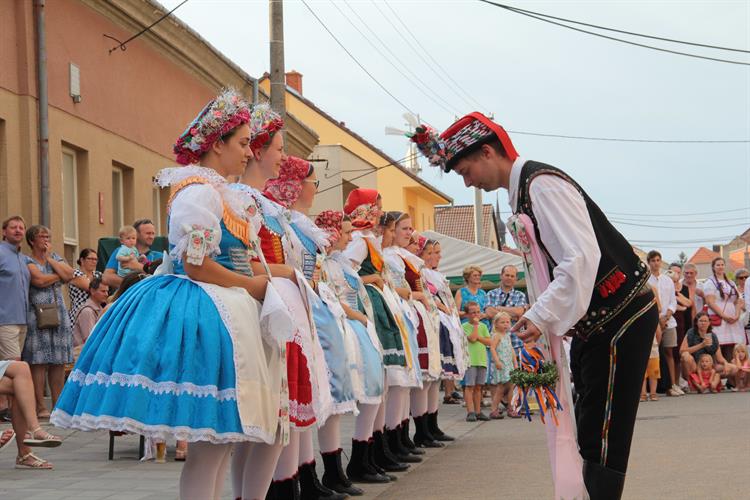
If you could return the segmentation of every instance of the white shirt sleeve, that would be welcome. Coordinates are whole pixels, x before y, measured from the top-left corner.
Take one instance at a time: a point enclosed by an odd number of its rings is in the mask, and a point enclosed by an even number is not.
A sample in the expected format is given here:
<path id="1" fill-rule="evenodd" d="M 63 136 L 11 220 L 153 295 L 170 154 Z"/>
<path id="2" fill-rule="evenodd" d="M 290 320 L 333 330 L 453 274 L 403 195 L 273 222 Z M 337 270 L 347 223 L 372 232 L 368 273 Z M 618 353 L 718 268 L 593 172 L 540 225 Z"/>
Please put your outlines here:
<path id="1" fill-rule="evenodd" d="M 170 253 L 173 259 L 180 261 L 186 256 L 188 262 L 194 265 L 201 265 L 204 257 L 218 254 L 222 234 L 220 225 L 223 214 L 223 206 L 221 196 L 215 188 L 206 184 L 198 184 L 188 186 L 179 192 L 172 201 L 169 217 L 169 242 L 175 246 Z"/>
<path id="2" fill-rule="evenodd" d="M 590 303 L 601 255 L 584 199 L 570 183 L 554 175 L 541 175 L 532 181 L 529 193 L 542 242 L 557 264 L 553 271 L 553 281 L 524 315 L 546 333 L 562 336 L 583 317 Z"/>
<path id="3" fill-rule="evenodd" d="M 352 240 L 347 246 L 343 253 L 346 257 L 354 263 L 356 268 L 359 267 L 368 255 L 368 249 L 364 238 L 358 237 Z"/>
<path id="4" fill-rule="evenodd" d="M 747 279 L 745 284 L 744 291 L 744 299 L 745 303 L 746 311 L 750 311 L 750 279 Z"/>

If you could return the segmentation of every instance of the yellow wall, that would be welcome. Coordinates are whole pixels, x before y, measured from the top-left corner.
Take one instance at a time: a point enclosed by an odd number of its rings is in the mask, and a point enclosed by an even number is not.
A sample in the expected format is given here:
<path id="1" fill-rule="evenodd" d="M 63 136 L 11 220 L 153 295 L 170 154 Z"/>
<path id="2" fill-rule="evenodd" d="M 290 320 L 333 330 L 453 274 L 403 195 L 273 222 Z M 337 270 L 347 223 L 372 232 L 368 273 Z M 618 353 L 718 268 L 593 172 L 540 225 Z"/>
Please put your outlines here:
<path id="1" fill-rule="evenodd" d="M 445 204 L 451 201 L 430 190 L 396 167 L 391 166 L 377 170 L 374 174 L 377 178 L 377 188 L 383 199 L 384 210 L 408 211 L 409 206 L 413 206 L 415 210 L 413 224 L 417 231 L 434 228 L 434 205 Z M 319 135 L 319 145 L 331 145 L 340 144 L 378 169 L 390 163 L 388 159 L 324 116 L 288 90 L 286 97 L 286 110 Z M 266 91 L 270 91 L 270 80 L 266 78 L 260 81 L 260 87 Z M 331 209 L 339 209 L 342 207 L 327 207 Z"/>

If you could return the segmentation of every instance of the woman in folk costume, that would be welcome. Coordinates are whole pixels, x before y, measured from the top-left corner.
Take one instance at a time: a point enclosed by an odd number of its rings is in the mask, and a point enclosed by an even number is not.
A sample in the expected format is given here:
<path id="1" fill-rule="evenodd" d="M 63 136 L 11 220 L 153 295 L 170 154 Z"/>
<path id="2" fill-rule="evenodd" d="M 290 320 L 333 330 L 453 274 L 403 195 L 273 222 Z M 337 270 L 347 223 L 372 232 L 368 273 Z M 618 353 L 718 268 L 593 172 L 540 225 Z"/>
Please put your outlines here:
<path id="1" fill-rule="evenodd" d="M 367 453 L 368 443 L 372 439 L 374 423 L 381 404 L 384 387 L 384 368 L 379 340 L 374 324 L 367 318 L 374 316 L 373 308 L 362 281 L 343 251 L 352 239 L 353 227 L 349 218 L 339 211 L 326 210 L 318 215 L 315 221 L 316 225 L 328 233 L 330 246 L 322 266 L 324 279 L 332 289 L 339 300 L 345 316 L 343 324 L 346 334 L 355 341 L 355 361 L 353 379 L 356 380 L 355 389 L 359 412 L 355 421 L 350 461 L 346 470 L 349 479 L 356 482 L 377 483 L 390 482 L 389 478 L 379 473 L 371 467 Z M 340 465 L 340 448 L 337 452 L 337 460 Z M 325 458 L 326 453 L 321 444 L 321 451 Z"/>
<path id="2" fill-rule="evenodd" d="M 430 394 L 435 398 L 439 397 L 439 387 L 442 370 L 439 340 L 439 317 L 432 295 L 426 288 L 423 277 L 425 262 L 417 254 L 422 252 L 426 240 L 413 230 L 410 219 L 408 217 L 396 225 L 405 237 L 410 232 L 408 244 L 403 247 L 403 240 L 396 250 L 404 262 L 405 277 L 411 291 L 409 302 L 417 317 L 417 322 L 418 363 L 422 373 L 423 388 L 412 388 L 410 396 L 410 411 L 415 424 L 414 445 L 422 447 L 435 448 L 444 446 L 430 432 L 427 416 Z M 406 446 L 412 445 L 408 432 L 408 413 L 407 418 L 401 425 L 406 429 Z"/>
<path id="3" fill-rule="evenodd" d="M 322 347 L 329 376 L 330 390 L 333 400 L 331 414 L 325 421 L 318 419 L 318 439 L 325 466 L 324 485 L 320 485 L 316 475 L 311 432 L 301 436 L 299 461 L 302 498 L 311 498 L 316 495 L 325 498 L 334 498 L 333 491 L 353 495 L 361 495 L 364 491 L 353 486 L 343 471 L 340 460 L 340 415 L 357 411 L 352 374 L 355 353 L 354 338 L 343 335 L 343 311 L 337 297 L 325 281 L 321 281 L 320 263 L 329 244 L 327 232 L 317 227 L 307 215 L 313 203 L 318 183 L 312 162 L 289 155 L 282 164 L 278 177 L 267 181 L 265 191 L 268 196 L 290 210 L 291 219 L 289 225 L 287 262 L 304 275 L 304 288 L 314 321 L 317 338 Z"/>
<path id="4" fill-rule="evenodd" d="M 292 340 L 286 343 L 286 360 L 289 400 L 289 421 L 291 429 L 288 445 L 279 451 L 278 461 L 268 460 L 276 465 L 269 493 L 270 498 L 292 498 L 299 489 L 299 467 L 300 443 L 309 439 L 312 428 L 318 419 L 324 422 L 330 413 L 333 404 L 329 388 L 327 371 L 322 350 L 315 336 L 315 330 L 305 290 L 305 278 L 285 262 L 290 251 L 288 238 L 290 214 L 285 207 L 271 200 L 261 191 L 268 179 L 277 177 L 285 159 L 281 118 L 265 104 L 253 107 L 252 117 L 253 135 L 250 146 L 252 154 L 240 182 L 231 186 L 238 192 L 249 194 L 257 203 L 261 227 L 259 233 L 261 253 L 270 268 L 274 288 L 281 296 L 294 322 Z M 233 483 L 235 498 L 248 498 L 245 492 L 247 482 L 257 465 L 252 456 L 239 449 L 232 461 L 233 477 L 244 478 Z M 313 481 L 308 467 L 304 479 Z M 261 260 L 260 254 L 252 260 Z"/>
<path id="5" fill-rule="evenodd" d="M 399 407 L 386 408 L 386 427 L 391 449 L 400 460 L 407 462 L 415 462 L 422 461 L 420 455 L 425 452 L 417 448 L 409 439 L 407 426 L 410 412 L 412 391 L 420 391 L 418 398 L 423 400 L 426 406 L 426 395 L 422 398 L 423 382 L 423 372 L 420 367 L 419 352 L 419 327 L 423 326 L 423 322 L 414 304 L 413 294 L 406 276 L 408 266 L 404 258 L 409 255 L 413 259 L 418 259 L 404 248 L 408 246 L 413 229 L 409 215 L 401 212 L 387 212 L 382 220 L 383 232 L 382 243 L 386 280 L 397 294 L 395 304 L 389 304 L 394 315 L 401 313 L 406 327 L 405 345 L 410 347 L 412 366 L 408 379 L 404 385 L 395 389 L 402 394 Z M 424 375 L 431 376 L 426 370 Z M 433 358 L 434 363 L 440 358 Z"/>
<path id="6" fill-rule="evenodd" d="M 437 270 L 441 256 L 441 248 L 439 242 L 420 236 L 417 243 L 417 255 L 424 260 L 425 266 L 422 271 L 422 276 L 426 291 L 431 295 L 438 313 L 439 325 L 439 344 L 442 373 L 441 380 L 453 382 L 462 378 L 467 365 L 465 358 L 465 347 L 466 337 L 463 333 L 459 316 L 453 298 L 447 278 Z M 446 435 L 438 426 L 439 394 L 439 383 L 429 389 L 428 399 L 427 422 L 429 432 L 437 441 L 454 441 L 453 437 Z M 446 385 L 446 396 L 451 388 Z"/>
<path id="7" fill-rule="evenodd" d="M 375 326 L 382 350 L 386 376 L 383 395 L 384 403 L 379 407 L 374 425 L 372 439 L 367 446 L 367 455 L 370 459 L 370 467 L 379 474 L 395 479 L 385 473 L 403 471 L 409 468 L 408 464 L 401 461 L 392 452 L 385 434 L 386 411 L 390 409 L 393 414 L 401 414 L 404 404 L 404 394 L 409 394 L 407 389 L 412 383 L 413 361 L 408 340 L 409 328 L 398 304 L 399 299 L 384 277 L 387 272 L 382 255 L 381 242 L 383 228 L 380 224 L 382 212 L 382 199 L 376 190 L 359 188 L 350 192 L 343 210 L 351 220 L 354 229 L 352 240 L 343 252 L 345 257 L 349 259 L 362 280 L 371 303 L 373 316 L 369 318 Z M 393 224 L 392 220 L 385 225 L 392 239 Z"/>
<path id="8" fill-rule="evenodd" d="M 578 183 L 559 168 L 520 158 L 504 128 L 476 111 L 460 119 L 439 136 L 430 127 L 418 126 L 412 138 L 433 164 L 447 172 L 453 169 L 464 178 L 465 184 L 491 191 L 501 187 L 507 189 L 514 215 L 508 225 L 524 257 L 533 305 L 512 328 L 524 342 L 539 342 L 554 360 L 561 374 L 555 386 L 564 408 L 557 419 L 547 419 L 548 446 L 557 498 L 579 498 L 587 493 L 593 499 L 619 499 L 622 494 L 643 376 L 648 360 L 658 316 L 654 295 L 647 283 L 649 273 L 630 245 Z M 574 334 L 571 349 L 571 366 L 577 394 L 574 423 L 570 410 L 570 388 L 561 336 Z M 533 357 L 525 356 L 521 366 L 540 367 Z"/>
<path id="9" fill-rule="evenodd" d="M 180 498 L 220 498 L 233 443 L 251 443 L 251 447 L 270 448 L 284 430 L 279 417 L 283 388 L 283 339 L 262 338 L 259 323 L 259 302 L 267 292 L 268 276 L 259 274 L 264 267 L 248 265 L 256 234 L 247 213 L 252 212 L 252 199 L 230 190 L 224 176 L 241 174 L 251 154 L 250 110 L 246 102 L 233 90 L 227 90 L 210 102 L 185 131 L 174 147 L 178 163 L 186 166 L 162 170 L 157 177 L 160 187 L 172 186 L 169 213 L 170 258 L 175 262 L 171 273 L 169 258 L 160 271 L 169 272 L 136 283 L 103 314 L 87 341 L 50 420 L 57 426 L 85 430 L 127 431 L 159 439 L 189 440 L 190 452 L 180 480 Z M 259 464 L 253 497 L 263 496 L 273 468 Z"/>

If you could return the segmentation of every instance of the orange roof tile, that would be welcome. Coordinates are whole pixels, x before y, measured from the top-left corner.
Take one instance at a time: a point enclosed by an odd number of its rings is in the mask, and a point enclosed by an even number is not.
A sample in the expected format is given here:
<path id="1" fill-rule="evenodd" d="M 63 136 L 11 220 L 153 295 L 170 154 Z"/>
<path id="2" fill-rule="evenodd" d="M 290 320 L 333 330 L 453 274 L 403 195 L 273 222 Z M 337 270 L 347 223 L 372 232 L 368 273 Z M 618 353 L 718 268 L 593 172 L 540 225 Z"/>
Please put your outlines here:
<path id="1" fill-rule="evenodd" d="M 712 251 L 705 247 L 699 247 L 693 255 L 688 261 L 689 263 L 696 264 L 701 264 L 710 263 L 714 258 L 721 257 L 719 253 Z"/>

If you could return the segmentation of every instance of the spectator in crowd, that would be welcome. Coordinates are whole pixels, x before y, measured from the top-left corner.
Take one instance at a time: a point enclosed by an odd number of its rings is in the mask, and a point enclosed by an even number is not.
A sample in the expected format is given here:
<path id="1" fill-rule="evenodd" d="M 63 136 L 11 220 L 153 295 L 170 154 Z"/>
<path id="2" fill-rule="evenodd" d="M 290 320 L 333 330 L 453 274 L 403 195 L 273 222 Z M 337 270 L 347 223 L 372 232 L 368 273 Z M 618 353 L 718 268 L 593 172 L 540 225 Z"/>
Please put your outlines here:
<path id="1" fill-rule="evenodd" d="M 686 328 L 693 323 L 696 314 L 703 310 L 704 303 L 703 298 L 703 291 L 697 280 L 697 269 L 695 265 L 690 263 L 684 264 L 683 273 L 683 284 L 687 287 L 689 292 L 688 297 L 693 305 L 689 309 L 690 316 L 688 321 L 686 321 Z"/>
<path id="2" fill-rule="evenodd" d="M 692 324 L 692 308 L 693 304 L 690 300 L 688 287 L 682 281 L 682 267 L 676 263 L 672 263 L 669 268 L 668 275 L 672 280 L 674 284 L 677 310 L 674 315 L 676 322 L 677 346 L 681 345 L 688 327 Z M 680 357 L 678 349 L 672 349 L 672 352 L 675 365 L 675 373 L 680 380 L 678 385 L 682 391 L 688 383 L 680 377 L 681 372 L 680 367 Z"/>
<path id="3" fill-rule="evenodd" d="M 122 280 L 121 285 L 114 294 L 110 297 L 107 305 L 103 308 L 102 314 L 116 301 L 122 296 L 123 296 L 128 289 L 142 280 L 148 278 L 149 275 L 144 272 L 140 272 L 138 273 L 132 273 Z"/>
<path id="4" fill-rule="evenodd" d="M 690 380 L 690 376 L 697 371 L 698 365 L 698 361 L 701 355 L 708 354 L 713 357 L 714 367 L 718 373 L 724 377 L 729 377 L 736 374 L 737 368 L 723 357 L 716 334 L 712 331 L 713 327 L 711 324 L 708 313 L 704 312 L 699 312 L 696 316 L 692 328 L 688 330 L 680 348 L 681 360 L 683 375 L 686 380 Z"/>
<path id="5" fill-rule="evenodd" d="M 744 325 L 739 324 L 739 319 L 744 306 L 743 301 L 736 286 L 725 274 L 725 260 L 717 256 L 712 262 L 712 274 L 703 285 L 705 298 L 714 333 L 718 338 L 724 358 L 732 358 L 734 345 L 745 342 Z"/>
<path id="6" fill-rule="evenodd" d="M 34 390 L 31 374 L 27 363 L 13 360 L 0 361 L 0 394 L 12 397 L 12 430 L 4 431 L 0 437 L 0 449 L 10 444 L 11 440 L 16 437 L 18 454 L 15 467 L 19 469 L 53 469 L 52 464 L 38 457 L 32 453 L 30 447 L 34 446 L 47 447 L 56 447 L 63 443 L 61 439 L 44 431 L 39 424 L 35 409 Z"/>
<path id="7" fill-rule="evenodd" d="M 487 294 L 487 305 L 486 312 L 488 316 L 494 318 L 499 312 L 504 312 L 510 315 L 511 321 L 513 325 L 524 313 L 528 308 L 528 302 L 525 293 L 514 288 L 517 282 L 517 271 L 515 266 L 511 265 L 505 265 L 501 270 L 501 285 Z M 524 343 L 519 339 L 515 333 L 510 332 L 510 338 L 517 360 Z"/>
<path id="8" fill-rule="evenodd" d="M 644 379 L 640 401 L 645 402 L 649 400 L 654 401 L 658 401 L 657 388 L 657 383 L 661 375 L 660 367 L 659 346 L 661 339 L 661 329 L 658 325 L 656 331 L 653 341 Z M 649 392 L 647 394 L 647 388 Z"/>
<path id="9" fill-rule="evenodd" d="M 673 351 L 677 346 L 677 335 L 676 328 L 677 324 L 674 315 L 677 309 L 674 281 L 661 271 L 662 257 L 658 251 L 652 250 L 647 255 L 647 260 L 651 273 L 648 283 L 658 290 L 660 307 L 659 318 L 659 323 L 662 333 L 660 345 L 662 355 L 665 359 L 668 370 L 668 381 L 669 387 L 667 391 L 667 396 L 680 396 L 684 394 L 677 384 L 677 378 Z"/>
<path id="10" fill-rule="evenodd" d="M 162 258 L 162 253 L 150 250 L 156 236 L 156 227 L 150 219 L 140 219 L 132 223 L 137 232 L 136 243 L 136 249 L 141 255 L 145 255 L 149 263 L 153 263 Z M 113 252 L 108 261 L 103 276 L 104 282 L 112 289 L 120 288 L 123 278 L 117 274 L 118 264 L 116 256 L 118 252 Z M 133 270 L 141 272 L 146 268 L 152 268 L 149 264 L 143 264 L 137 261 L 129 263 L 128 267 Z"/>
<path id="11" fill-rule="evenodd" d="M 466 266 L 463 272 L 463 278 L 466 285 L 458 290 L 455 295 L 455 301 L 463 323 L 467 322 L 469 317 L 464 306 L 469 301 L 476 303 L 480 310 L 479 317 L 482 322 L 489 331 L 490 326 L 489 317 L 485 312 L 487 301 L 487 294 L 481 287 L 481 283 L 483 271 L 479 266 Z"/>
<path id="12" fill-rule="evenodd" d="M 695 372 L 691 374 L 690 382 L 694 389 L 699 393 L 705 393 L 710 391 L 711 393 L 720 392 L 722 388 L 720 376 L 714 367 L 711 355 L 707 354 L 702 354 L 698 360 L 698 366 Z"/>
<path id="13" fill-rule="evenodd" d="M 510 373 L 517 365 L 511 341 L 511 335 L 509 331 L 511 327 L 511 317 L 509 313 L 502 311 L 494 315 L 490 351 L 492 357 L 491 361 L 495 367 L 493 378 L 490 382 L 493 386 L 491 419 L 499 419 L 504 417 L 500 406 L 501 402 L 507 410 L 508 416 L 512 418 L 521 418 L 516 410 L 511 409 L 510 401 L 514 385 L 510 381 Z"/>
<path id="14" fill-rule="evenodd" d="M 72 332 L 69 315 L 62 297 L 62 285 L 73 279 L 73 269 L 58 255 L 51 251 L 51 231 L 43 225 L 33 225 L 26 231 L 26 240 L 31 248 L 31 256 L 25 257 L 30 274 L 29 309 L 27 317 L 27 334 L 21 358 L 30 364 L 36 400 L 38 418 L 48 418 L 50 414 L 44 403 L 45 375 L 50 387 L 52 407 L 56 404 L 64 383 L 64 365 L 73 361 L 72 350 Z M 37 313 L 40 305 L 55 305 L 57 312 L 57 326 L 42 328 L 38 326 Z"/>
<path id="15" fill-rule="evenodd" d="M 2 226 L 3 235 L 0 244 L 0 295 L 4 298 L 0 302 L 0 360 L 20 360 L 22 350 L 26 334 L 26 320 L 30 279 L 25 257 L 20 250 L 26 230 L 24 218 L 18 216 L 12 216 L 3 221 Z M 0 421 L 10 421 L 9 399 L 0 396 Z"/>
<path id="16" fill-rule="evenodd" d="M 750 280 L 747 279 L 750 274 L 747 268 L 740 268 L 735 273 L 735 285 L 741 297 L 740 306 L 742 307 L 742 311 L 739 317 L 739 322 L 745 330 L 745 345 L 750 344 Z"/>
<path id="17" fill-rule="evenodd" d="M 137 235 L 136 229 L 132 226 L 126 225 L 121 228 L 118 234 L 121 245 L 116 251 L 116 258 L 118 265 L 117 272 L 118 276 L 123 278 L 134 271 L 131 265 L 137 262 L 143 265 L 147 261 L 146 257 L 141 255 L 136 247 Z"/>
<path id="18" fill-rule="evenodd" d="M 487 362 L 487 348 L 491 343 L 491 336 L 486 326 L 481 320 L 482 314 L 479 304 L 474 301 L 466 301 L 464 305 L 467 321 L 462 325 L 468 340 L 469 363 L 464 377 L 463 384 L 465 389 L 464 394 L 467 412 L 466 422 L 473 422 L 480 420 L 484 421 L 489 420 L 488 416 L 481 412 L 482 387 L 486 380 Z"/>
<path id="19" fill-rule="evenodd" d="M 89 285 L 88 298 L 79 310 L 74 322 L 73 333 L 73 338 L 74 358 L 77 359 L 84 344 L 92 331 L 106 304 L 109 293 L 109 287 L 98 278 L 94 278 Z"/>
<path id="20" fill-rule="evenodd" d="M 74 277 L 68 284 L 70 303 L 70 318 L 71 324 L 74 324 L 79 310 L 89 298 L 89 290 L 91 282 L 96 278 L 101 279 L 102 275 L 96 268 L 98 257 L 96 252 L 90 248 L 85 248 L 80 253 L 77 262 L 78 268 L 74 270 Z"/>
<path id="21" fill-rule="evenodd" d="M 734 387 L 741 392 L 746 392 L 750 387 L 750 361 L 748 358 L 748 353 L 747 346 L 743 344 L 737 344 L 734 349 L 734 356 L 731 364 L 738 368 L 733 378 Z"/>

